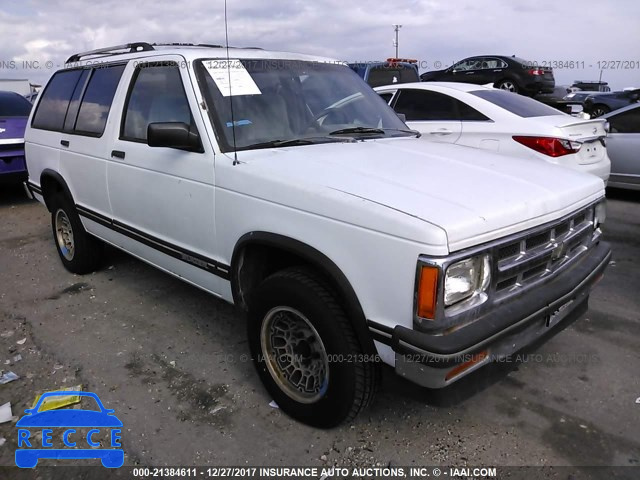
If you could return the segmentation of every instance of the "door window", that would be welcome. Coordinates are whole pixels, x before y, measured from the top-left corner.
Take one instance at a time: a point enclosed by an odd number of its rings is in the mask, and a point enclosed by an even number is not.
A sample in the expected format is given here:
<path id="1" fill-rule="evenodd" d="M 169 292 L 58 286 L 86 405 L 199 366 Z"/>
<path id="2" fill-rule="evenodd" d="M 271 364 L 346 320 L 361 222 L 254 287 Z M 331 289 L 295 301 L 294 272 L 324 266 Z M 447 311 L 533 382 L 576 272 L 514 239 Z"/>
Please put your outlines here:
<path id="1" fill-rule="evenodd" d="M 611 131 L 613 133 L 640 133 L 640 108 L 636 108 L 629 110 L 610 117 L 609 120 Z"/>
<path id="2" fill-rule="evenodd" d="M 150 64 L 141 65 L 134 76 L 133 84 L 126 104 L 120 139 L 147 143 L 147 128 L 150 123 L 163 122 L 180 122 L 193 126 L 193 119 L 177 65 L 164 62 L 158 65 Z"/>

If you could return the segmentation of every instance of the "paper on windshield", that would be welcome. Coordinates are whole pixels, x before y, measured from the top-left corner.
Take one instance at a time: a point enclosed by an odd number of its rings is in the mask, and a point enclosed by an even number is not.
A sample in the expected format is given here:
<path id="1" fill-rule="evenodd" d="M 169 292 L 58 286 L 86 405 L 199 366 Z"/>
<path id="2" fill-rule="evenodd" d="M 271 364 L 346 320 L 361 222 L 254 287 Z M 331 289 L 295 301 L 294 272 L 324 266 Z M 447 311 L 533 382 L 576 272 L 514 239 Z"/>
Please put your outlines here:
<path id="1" fill-rule="evenodd" d="M 204 61 L 203 64 L 223 96 L 252 95 L 261 94 L 261 92 L 253 79 L 240 60 L 236 59 L 228 60 L 212 60 Z"/>

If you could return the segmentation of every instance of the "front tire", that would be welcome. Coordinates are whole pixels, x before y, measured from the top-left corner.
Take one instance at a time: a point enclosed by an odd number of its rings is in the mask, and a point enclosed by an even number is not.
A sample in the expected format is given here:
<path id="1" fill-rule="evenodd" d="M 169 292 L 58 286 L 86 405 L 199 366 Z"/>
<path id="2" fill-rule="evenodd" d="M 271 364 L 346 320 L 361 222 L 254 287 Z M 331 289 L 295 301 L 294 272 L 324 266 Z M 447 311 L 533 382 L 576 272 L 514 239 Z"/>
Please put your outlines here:
<path id="1" fill-rule="evenodd" d="M 591 118 L 595 118 L 600 117 L 610 112 L 611 110 L 610 108 L 605 105 L 600 104 L 596 104 L 592 109 L 592 111 Z"/>
<path id="2" fill-rule="evenodd" d="M 54 240 L 61 260 L 65 268 L 72 273 L 83 274 L 95 271 L 100 265 L 103 253 L 103 243 L 87 233 L 83 226 L 73 203 L 65 196 L 59 193 L 51 200 L 51 221 Z"/>
<path id="3" fill-rule="evenodd" d="M 374 359 L 365 355 L 357 340 L 356 335 L 335 293 L 313 272 L 300 268 L 292 268 L 272 274 L 257 288 L 250 301 L 248 324 L 249 345 L 255 366 L 265 387 L 282 410 L 293 418 L 315 427 L 330 428 L 353 418 L 371 402 L 379 376 L 379 366 Z"/>

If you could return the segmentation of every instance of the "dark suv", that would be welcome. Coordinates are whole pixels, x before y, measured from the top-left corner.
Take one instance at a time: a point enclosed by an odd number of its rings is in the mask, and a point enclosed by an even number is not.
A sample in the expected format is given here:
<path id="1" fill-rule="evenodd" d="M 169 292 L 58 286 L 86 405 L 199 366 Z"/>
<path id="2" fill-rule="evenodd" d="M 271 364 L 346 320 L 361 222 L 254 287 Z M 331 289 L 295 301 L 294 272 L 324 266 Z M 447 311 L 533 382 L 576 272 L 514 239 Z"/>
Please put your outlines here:
<path id="1" fill-rule="evenodd" d="M 640 100 L 640 89 L 629 89 L 631 90 L 620 91 L 589 96 L 584 100 L 583 107 L 584 112 L 590 114 L 592 118 L 598 117 L 606 114 L 610 112 L 637 102 Z"/>
<path id="2" fill-rule="evenodd" d="M 555 87 L 555 80 L 551 69 L 538 66 L 533 62 L 528 61 L 512 56 L 492 56 L 488 55 L 471 57 L 465 59 L 444 70 L 424 72 L 420 77 L 422 81 L 445 81 L 469 83 L 483 85 L 492 83 L 495 87 L 517 93 L 532 95 L 539 93 L 552 93 Z"/>

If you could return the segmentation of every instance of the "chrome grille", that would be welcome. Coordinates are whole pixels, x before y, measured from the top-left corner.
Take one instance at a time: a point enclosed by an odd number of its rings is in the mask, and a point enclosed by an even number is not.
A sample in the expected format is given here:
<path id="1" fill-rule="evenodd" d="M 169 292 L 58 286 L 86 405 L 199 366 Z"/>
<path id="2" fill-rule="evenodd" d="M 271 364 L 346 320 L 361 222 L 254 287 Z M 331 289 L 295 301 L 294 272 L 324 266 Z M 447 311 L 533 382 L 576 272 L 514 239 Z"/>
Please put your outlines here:
<path id="1" fill-rule="evenodd" d="M 559 270 L 575 261 L 580 254 L 588 249 L 594 239 L 594 208 L 591 206 L 547 226 L 542 229 L 536 229 L 516 239 L 498 247 L 494 252 L 494 257 L 497 261 L 497 267 L 493 279 L 495 298 L 498 300 L 519 292 L 531 285 L 545 278 L 552 276 Z"/>

